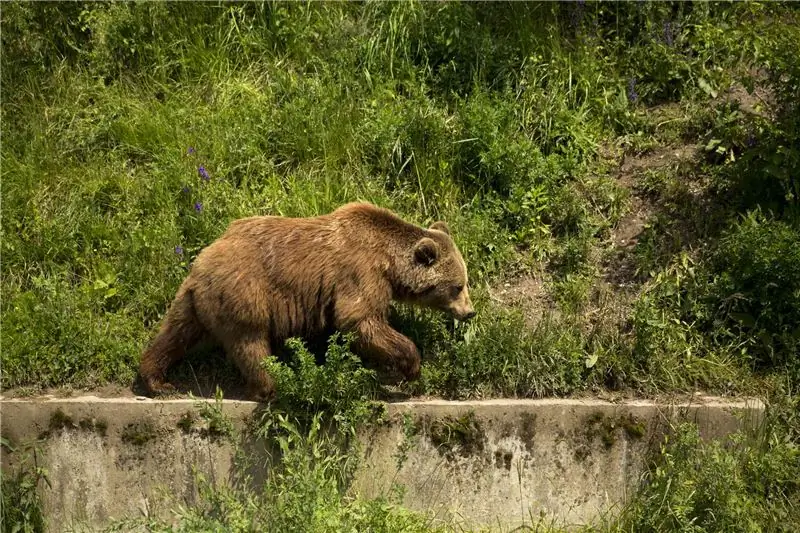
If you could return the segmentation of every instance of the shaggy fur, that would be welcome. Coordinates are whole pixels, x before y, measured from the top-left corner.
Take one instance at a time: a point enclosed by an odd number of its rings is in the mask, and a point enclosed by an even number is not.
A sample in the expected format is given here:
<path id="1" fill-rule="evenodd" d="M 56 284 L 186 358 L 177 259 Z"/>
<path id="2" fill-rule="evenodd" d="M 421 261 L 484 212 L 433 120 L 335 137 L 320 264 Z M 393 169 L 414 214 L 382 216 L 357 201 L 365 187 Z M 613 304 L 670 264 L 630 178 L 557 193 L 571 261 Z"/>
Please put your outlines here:
<path id="1" fill-rule="evenodd" d="M 351 203 L 323 216 L 308 218 L 257 216 L 234 221 L 223 235 L 198 255 L 186 280 L 182 283 L 155 339 L 141 357 L 140 375 L 150 395 L 168 392 L 174 387 L 164 381 L 167 369 L 206 333 L 220 342 L 248 382 L 250 398 L 269 401 L 274 395 L 274 382 L 259 362 L 288 337 L 309 337 L 330 329 L 356 333 L 354 352 L 377 363 L 400 370 L 409 381 L 419 377 L 421 357 L 413 342 L 389 326 L 387 316 L 392 299 L 443 310 L 464 321 L 475 314 L 469 296 L 466 266 L 444 222 L 435 222 L 428 230 L 408 223 L 389 211 L 366 203 Z"/>

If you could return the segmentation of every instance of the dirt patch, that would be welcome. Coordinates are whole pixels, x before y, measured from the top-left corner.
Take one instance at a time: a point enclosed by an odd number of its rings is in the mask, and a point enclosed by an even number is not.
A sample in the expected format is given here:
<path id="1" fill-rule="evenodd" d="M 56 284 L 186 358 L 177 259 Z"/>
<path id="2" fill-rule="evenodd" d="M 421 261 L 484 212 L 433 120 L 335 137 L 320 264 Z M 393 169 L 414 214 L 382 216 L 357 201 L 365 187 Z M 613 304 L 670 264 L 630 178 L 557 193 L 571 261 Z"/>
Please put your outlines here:
<path id="1" fill-rule="evenodd" d="M 638 182 L 641 173 L 647 170 L 661 168 L 665 166 L 691 160 L 695 157 L 698 151 L 698 146 L 690 144 L 661 147 L 646 153 L 634 156 L 623 156 L 619 169 L 618 184 L 629 189 L 635 188 Z"/>
<path id="2" fill-rule="evenodd" d="M 631 251 L 636 245 L 648 222 L 656 211 L 656 205 L 641 188 L 642 179 L 647 171 L 661 169 L 691 162 L 698 156 L 699 146 L 692 144 L 661 147 L 646 153 L 634 156 L 623 156 L 618 171 L 617 184 L 630 191 L 631 197 L 629 210 L 611 231 L 611 239 L 612 249 L 611 258 L 604 266 L 604 279 L 616 287 L 625 287 L 635 284 L 636 270 Z"/>
<path id="3" fill-rule="evenodd" d="M 237 376 L 228 374 L 224 375 L 207 368 L 196 369 L 190 374 L 197 375 L 195 380 L 184 372 L 168 381 L 177 387 L 175 393 L 160 399 L 167 399 L 188 398 L 190 394 L 198 398 L 214 398 L 217 384 L 224 392 L 224 399 L 246 400 L 246 384 Z M 66 398 L 90 395 L 100 398 L 129 398 L 145 396 L 138 379 L 130 385 L 110 384 L 88 387 L 22 387 L 3 390 L 0 396 L 5 399 L 42 397 L 43 398 Z"/>
<path id="4" fill-rule="evenodd" d="M 740 78 L 745 77 L 751 78 L 754 83 L 752 94 L 741 82 L 734 82 L 730 88 L 715 98 L 715 102 L 737 102 L 741 110 L 746 113 L 755 115 L 770 119 L 775 119 L 774 113 L 776 101 L 773 93 L 768 85 L 768 77 L 767 73 L 759 69 L 749 69 L 742 73 Z"/>
<path id="5" fill-rule="evenodd" d="M 545 286 L 544 277 L 541 272 L 524 275 L 504 282 L 489 289 L 490 298 L 497 303 L 505 307 L 514 307 L 522 311 L 526 325 L 533 329 L 541 320 L 545 313 L 551 313 L 556 312 L 556 304 L 548 294 Z"/>
<path id="6" fill-rule="evenodd" d="M 2 397 L 7 399 L 16 398 L 39 397 L 64 398 L 76 397 L 90 395 L 100 398 L 127 398 L 136 396 L 131 388 L 116 384 L 111 384 L 96 387 L 78 388 L 67 387 L 45 388 L 24 387 L 2 390 Z"/>
<path id="7" fill-rule="evenodd" d="M 629 211 L 618 223 L 611 233 L 611 238 L 613 245 L 619 248 L 631 248 L 638 242 L 638 238 L 644 229 L 648 219 L 650 218 L 653 212 L 652 206 L 647 202 L 636 196 L 632 196 Z"/>
<path id="8" fill-rule="evenodd" d="M 629 211 L 619 222 L 612 233 L 612 241 L 616 246 L 627 247 L 634 246 L 647 221 L 654 211 L 654 206 L 647 196 L 641 192 L 640 187 L 641 179 L 646 171 L 653 170 L 676 165 L 693 160 L 697 157 L 699 146 L 690 144 L 684 145 L 663 147 L 648 153 L 633 157 L 624 157 L 620 165 L 617 182 L 621 186 L 631 191 L 631 206 Z"/>

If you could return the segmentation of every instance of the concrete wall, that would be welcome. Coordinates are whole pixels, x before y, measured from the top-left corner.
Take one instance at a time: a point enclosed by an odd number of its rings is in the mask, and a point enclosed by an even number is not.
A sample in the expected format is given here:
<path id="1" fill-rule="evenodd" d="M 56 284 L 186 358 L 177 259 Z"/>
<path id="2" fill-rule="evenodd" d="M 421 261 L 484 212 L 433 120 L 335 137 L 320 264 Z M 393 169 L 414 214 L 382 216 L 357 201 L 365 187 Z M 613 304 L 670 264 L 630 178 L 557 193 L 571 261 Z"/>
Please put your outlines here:
<path id="1" fill-rule="evenodd" d="M 430 402 L 393 404 L 390 423 L 364 436 L 365 456 L 353 489 L 368 498 L 386 493 L 394 482 L 407 488 L 403 504 L 413 509 L 432 512 L 441 520 L 455 520 L 468 527 L 499 523 L 509 528 L 533 523 L 543 515 L 547 524 L 554 520 L 561 525 L 591 523 L 622 502 L 635 488 L 643 469 L 647 450 L 657 449 L 671 423 L 681 420 L 696 421 L 704 438 L 721 438 L 745 425 L 755 425 L 761 419 L 763 406 L 757 402 L 730 403 L 714 399 L 698 399 L 697 403 L 671 405 L 637 401 L 616 404 L 597 400 L 499 400 L 472 402 Z M 411 446 L 406 458 L 398 457 L 404 448 Z"/>
<path id="2" fill-rule="evenodd" d="M 565 524 L 589 523 L 627 498 L 642 472 L 646 452 L 659 442 L 671 421 L 686 419 L 696 421 L 704 438 L 718 438 L 761 419 L 764 407 L 757 401 L 730 402 L 711 398 L 698 398 L 690 404 L 658 404 L 642 401 L 615 403 L 593 400 L 499 400 L 468 402 L 425 401 L 388 404 L 386 423 L 362 432 L 362 460 L 351 489 L 353 493 L 368 497 L 388 494 L 393 484 L 405 487 L 404 506 L 432 513 L 437 519 L 461 521 L 465 527 L 502 524 L 516 526 L 542 514 Z M 39 464 L 47 468 L 50 485 L 40 487 L 51 531 L 61 531 L 71 524 L 102 525 L 115 518 L 153 514 L 165 517 L 175 498 L 191 505 L 196 496 L 195 472 L 201 472 L 215 484 L 243 483 L 234 466 L 234 447 L 225 439 L 216 437 L 197 416 L 197 401 L 187 400 L 79 398 L 0 400 L 0 430 L 14 447 L 39 438 Z M 225 400 L 221 410 L 239 431 L 258 413 L 258 403 Z M 20 459 L 20 453 L 3 449 L 3 474 Z M 265 472 L 253 469 L 255 487 Z M 242 448 L 250 448 L 253 442 L 241 441 Z"/>

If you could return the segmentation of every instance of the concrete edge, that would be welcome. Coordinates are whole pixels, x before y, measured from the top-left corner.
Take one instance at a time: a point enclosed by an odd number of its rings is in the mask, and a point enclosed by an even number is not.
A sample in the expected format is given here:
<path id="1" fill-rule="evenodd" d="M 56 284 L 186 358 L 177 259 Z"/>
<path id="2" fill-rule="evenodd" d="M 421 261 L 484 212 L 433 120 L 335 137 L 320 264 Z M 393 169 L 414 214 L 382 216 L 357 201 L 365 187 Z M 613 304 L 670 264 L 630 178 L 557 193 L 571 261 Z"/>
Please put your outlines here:
<path id="1" fill-rule="evenodd" d="M 417 417 L 458 417 L 468 413 L 489 419 L 501 418 L 514 413 L 536 412 L 541 411 L 578 414 L 589 416 L 595 411 L 643 415 L 648 412 L 665 422 L 669 420 L 706 418 L 713 412 L 721 411 L 738 418 L 744 417 L 749 428 L 757 427 L 763 418 L 767 406 L 758 398 L 727 398 L 704 396 L 696 398 L 670 401 L 658 400 L 624 400 L 616 402 L 598 399 L 549 398 L 545 399 L 499 399 L 459 401 L 438 399 L 426 399 L 384 403 L 385 409 L 384 423 L 392 424 L 409 414 Z M 64 398 L 56 397 L 0 398 L 0 434 L 18 443 L 37 439 L 37 435 L 46 434 L 59 410 L 63 410 L 67 420 L 74 425 L 77 420 L 92 420 L 100 416 L 110 429 L 126 423 L 151 419 L 165 430 L 175 427 L 175 421 L 190 411 L 195 412 L 203 405 L 215 406 L 216 400 L 207 398 L 155 399 L 140 397 L 110 398 L 85 395 Z M 267 406 L 253 401 L 223 399 L 218 409 L 237 429 L 242 429 Z M 558 416 L 551 423 L 558 424 Z"/>
<path id="2" fill-rule="evenodd" d="M 689 400 L 682 399 L 670 400 L 661 400 L 641 399 L 613 401 L 598 399 L 574 398 L 544 398 L 536 399 L 514 398 L 502 398 L 479 400 L 461 400 L 427 399 L 400 401 L 383 403 L 389 408 L 414 408 L 427 406 L 460 408 L 467 407 L 501 407 L 571 406 L 592 407 L 628 406 L 635 407 L 722 407 L 758 409 L 765 409 L 765 404 L 761 399 L 753 397 L 739 398 L 729 398 L 709 396 L 704 396 Z M 144 397 L 100 397 L 92 395 L 83 395 L 68 397 L 53 397 L 49 396 L 4 398 L 0 395 L 0 406 L 7 403 L 14 404 L 73 404 L 96 403 L 158 405 L 194 405 L 198 403 L 216 403 L 214 398 L 196 398 L 156 399 Z M 254 401 L 223 399 L 221 404 L 228 405 L 259 407 L 263 404 Z"/>

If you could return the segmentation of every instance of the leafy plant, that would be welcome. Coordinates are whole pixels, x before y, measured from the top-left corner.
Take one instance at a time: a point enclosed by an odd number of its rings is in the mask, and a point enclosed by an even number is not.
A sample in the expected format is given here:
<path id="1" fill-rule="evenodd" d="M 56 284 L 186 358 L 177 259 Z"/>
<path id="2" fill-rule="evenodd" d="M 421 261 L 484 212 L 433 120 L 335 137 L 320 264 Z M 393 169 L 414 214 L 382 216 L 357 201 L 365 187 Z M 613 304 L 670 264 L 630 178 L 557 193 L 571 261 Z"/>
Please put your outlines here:
<path id="1" fill-rule="evenodd" d="M 15 449 L 4 437 L 0 442 L 6 453 L 12 453 L 17 457 L 22 457 L 13 469 L 3 469 L 0 479 L 2 486 L 2 507 L 0 507 L 0 529 L 4 533 L 40 533 L 45 531 L 45 519 L 38 490 L 43 485 L 49 485 L 46 470 L 37 463 L 40 452 L 35 445 Z"/>

